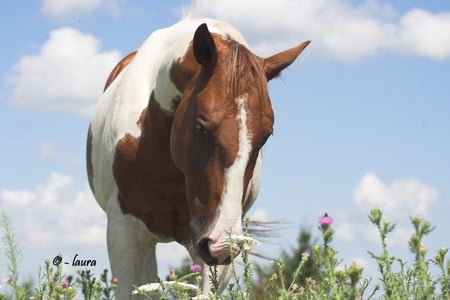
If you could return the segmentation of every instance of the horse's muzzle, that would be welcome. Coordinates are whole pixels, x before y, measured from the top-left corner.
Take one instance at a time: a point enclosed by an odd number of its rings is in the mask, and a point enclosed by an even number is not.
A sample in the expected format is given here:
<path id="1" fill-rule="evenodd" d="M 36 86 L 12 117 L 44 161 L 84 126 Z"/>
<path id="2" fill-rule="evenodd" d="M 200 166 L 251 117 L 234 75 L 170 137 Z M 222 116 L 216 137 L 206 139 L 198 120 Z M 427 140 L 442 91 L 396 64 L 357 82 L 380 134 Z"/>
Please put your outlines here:
<path id="1" fill-rule="evenodd" d="M 222 243 L 219 241 L 215 241 L 207 237 L 205 237 L 200 239 L 197 243 L 197 249 L 198 253 L 202 259 L 206 264 L 211 266 L 216 265 L 227 265 L 231 263 L 233 257 L 235 257 L 240 251 L 235 251 L 231 252 L 229 243 Z M 236 247 L 231 247 L 234 249 Z"/>

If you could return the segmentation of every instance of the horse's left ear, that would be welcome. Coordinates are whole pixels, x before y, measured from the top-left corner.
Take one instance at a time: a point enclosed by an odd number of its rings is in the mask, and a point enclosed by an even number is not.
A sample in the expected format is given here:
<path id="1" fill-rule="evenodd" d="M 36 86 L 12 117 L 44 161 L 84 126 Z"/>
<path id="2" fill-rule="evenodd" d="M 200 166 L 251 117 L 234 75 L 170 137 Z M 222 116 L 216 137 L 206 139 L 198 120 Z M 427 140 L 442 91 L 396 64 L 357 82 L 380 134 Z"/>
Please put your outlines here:
<path id="1" fill-rule="evenodd" d="M 306 41 L 296 47 L 286 50 L 264 59 L 263 66 L 266 76 L 268 81 L 279 75 L 281 71 L 291 64 L 300 54 L 310 43 L 310 41 Z"/>
<path id="2" fill-rule="evenodd" d="M 193 50 L 196 61 L 200 64 L 205 68 L 214 67 L 217 62 L 217 52 L 213 37 L 209 31 L 207 25 L 204 23 L 199 26 L 195 32 L 193 40 Z"/>

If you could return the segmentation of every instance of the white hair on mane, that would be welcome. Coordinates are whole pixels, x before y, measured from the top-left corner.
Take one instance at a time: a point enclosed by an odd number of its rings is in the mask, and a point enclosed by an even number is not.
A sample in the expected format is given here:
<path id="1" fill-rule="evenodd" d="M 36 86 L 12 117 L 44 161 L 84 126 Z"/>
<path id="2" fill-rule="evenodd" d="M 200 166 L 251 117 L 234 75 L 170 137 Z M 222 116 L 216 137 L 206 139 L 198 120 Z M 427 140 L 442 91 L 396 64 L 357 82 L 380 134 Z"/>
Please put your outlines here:
<path id="1" fill-rule="evenodd" d="M 180 23 L 185 21 L 190 22 L 197 20 L 195 19 L 204 21 L 207 23 L 208 27 L 211 32 L 215 32 L 227 37 L 243 45 L 247 48 L 249 47 L 246 41 L 240 31 L 233 26 L 223 21 L 213 19 L 204 17 L 195 16 L 195 12 L 197 5 L 197 0 L 193 0 L 191 4 L 181 8 L 181 16 Z"/>

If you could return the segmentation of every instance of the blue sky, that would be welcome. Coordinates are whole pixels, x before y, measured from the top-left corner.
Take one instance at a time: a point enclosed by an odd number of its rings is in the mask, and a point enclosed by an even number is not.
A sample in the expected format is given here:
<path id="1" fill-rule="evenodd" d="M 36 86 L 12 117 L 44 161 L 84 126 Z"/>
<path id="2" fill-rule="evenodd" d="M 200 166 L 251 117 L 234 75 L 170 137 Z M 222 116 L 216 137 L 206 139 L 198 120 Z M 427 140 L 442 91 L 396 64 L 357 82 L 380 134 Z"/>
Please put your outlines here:
<path id="1" fill-rule="evenodd" d="M 273 256 L 295 243 L 299 226 L 310 226 L 314 229 L 317 218 L 326 211 L 335 219 L 335 245 L 346 266 L 354 259 L 370 272 L 376 270 L 365 250 L 378 251 L 379 244 L 366 216 L 370 208 L 379 207 L 399 225 L 391 240 L 394 253 L 407 257 L 407 240 L 410 233 L 409 216 L 421 215 L 438 227 L 425 242 L 432 256 L 439 247 L 449 247 L 450 175 L 450 3 L 442 1 L 346 1 L 342 0 L 268 1 L 216 1 L 214 6 L 203 0 L 199 0 L 191 10 L 192 15 L 224 19 L 240 29 L 257 55 L 267 56 L 307 40 L 313 41 L 296 62 L 277 79 L 270 83 L 270 91 L 276 118 L 275 133 L 265 147 L 263 180 L 260 196 L 250 214 L 255 218 L 284 220 L 290 225 L 279 233 L 281 237 L 261 246 L 261 251 Z M 98 260 L 98 273 L 107 265 L 105 241 L 105 216 L 93 199 L 87 185 L 84 163 L 86 132 L 90 115 L 100 94 L 109 71 L 122 56 L 137 48 L 153 30 L 175 23 L 192 2 L 187 1 L 79 0 L 5 1 L 0 20 L 1 51 L 0 62 L 0 140 L 0 209 L 11 217 L 24 246 L 23 274 L 35 274 L 45 258 L 51 258 L 61 252 L 69 262 L 76 253 L 82 258 Z M 181 248 L 169 243 L 160 248 L 160 274 L 165 276 L 168 266 L 178 264 L 185 254 Z M 6 270 L 2 266 L 0 277 L 6 276 Z"/>

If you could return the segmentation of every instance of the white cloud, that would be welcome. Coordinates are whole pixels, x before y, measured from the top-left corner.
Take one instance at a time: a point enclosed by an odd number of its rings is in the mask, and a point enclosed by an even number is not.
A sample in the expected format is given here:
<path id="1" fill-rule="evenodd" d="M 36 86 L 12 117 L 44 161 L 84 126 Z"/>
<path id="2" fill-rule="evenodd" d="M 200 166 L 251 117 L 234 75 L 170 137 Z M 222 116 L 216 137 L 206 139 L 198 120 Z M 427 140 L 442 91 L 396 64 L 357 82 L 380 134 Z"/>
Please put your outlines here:
<path id="1" fill-rule="evenodd" d="M 336 239 L 343 241 L 348 242 L 354 241 L 357 237 L 356 235 L 359 227 L 358 225 L 351 221 L 348 221 L 344 219 L 342 219 L 336 226 L 335 231 L 335 235 Z"/>
<path id="2" fill-rule="evenodd" d="M 415 9 L 408 12 L 402 17 L 400 21 L 399 46 L 401 51 L 412 54 L 435 58 L 436 59 L 444 59 L 450 57 L 450 12 L 446 13 L 432 14 L 423 10 Z"/>
<path id="3" fill-rule="evenodd" d="M 41 248 L 50 245 L 105 245 L 106 227 L 106 215 L 96 203 L 87 187 L 82 190 L 77 190 L 74 186 L 72 177 L 57 173 L 52 173 L 44 184 L 39 185 L 31 190 L 0 190 L 0 211 L 4 211 L 13 220 L 14 224 L 23 235 L 25 244 L 30 248 Z"/>
<path id="4" fill-rule="evenodd" d="M 14 65 L 10 81 L 12 88 L 11 102 L 21 108 L 43 111 L 64 111 L 79 114 L 89 114 L 93 109 L 101 93 L 105 81 L 109 73 L 120 58 L 120 51 L 100 52 L 100 41 L 95 37 L 72 28 L 61 28 L 51 32 L 49 38 L 43 45 L 37 55 L 26 56 Z"/>
<path id="5" fill-rule="evenodd" d="M 16 205 L 16 206 L 20 207 L 24 207 L 29 204 L 35 200 L 35 194 L 32 193 L 28 191 L 22 190 L 11 190 L 5 189 L 0 191 L 0 199 L 1 199 L 7 203 Z"/>
<path id="6" fill-rule="evenodd" d="M 69 20 L 78 19 L 93 12 L 97 10 L 103 10 L 114 16 L 120 15 L 120 11 L 119 6 L 116 0 L 44 0 L 41 9 L 45 16 L 53 20 L 61 21 L 65 21 Z"/>
<path id="7" fill-rule="evenodd" d="M 423 10 L 416 10 L 407 11 L 403 16 L 397 16 L 393 7 L 375 0 L 368 0 L 360 4 L 356 5 L 344 0 L 305 0 L 301 1 L 283 0 L 268 0 L 264 1 L 254 0 L 245 1 L 231 0 L 216 0 L 212 6 L 208 0 L 197 0 L 191 10 L 192 16 L 207 16 L 227 20 L 243 31 L 257 54 L 267 55 L 299 43 L 310 38 L 313 42 L 314 53 L 340 60 L 349 61 L 376 54 L 382 51 L 387 51 L 424 56 L 435 59 L 443 59 L 450 58 L 450 12 L 434 14 Z"/>
<path id="8" fill-rule="evenodd" d="M 43 160 L 51 160 L 56 158 L 58 156 L 57 155 L 54 143 L 50 142 L 52 141 L 44 140 L 39 144 L 39 148 L 40 158 Z"/>
<path id="9" fill-rule="evenodd" d="M 393 181 L 390 185 L 381 181 L 375 173 L 369 173 L 364 175 L 355 189 L 353 201 L 360 207 L 366 210 L 376 207 L 380 208 L 387 216 L 395 218 L 406 218 L 417 214 L 426 215 L 431 204 L 437 200 L 438 192 L 434 187 L 427 185 L 415 179 L 401 180 Z"/>
<path id="10" fill-rule="evenodd" d="M 54 142 L 49 140 L 43 140 L 38 144 L 39 150 L 39 158 L 44 161 L 48 161 L 55 162 L 68 166 L 77 167 L 85 167 L 85 160 L 78 156 L 74 157 L 69 156 L 62 152 L 60 150 Z"/>

